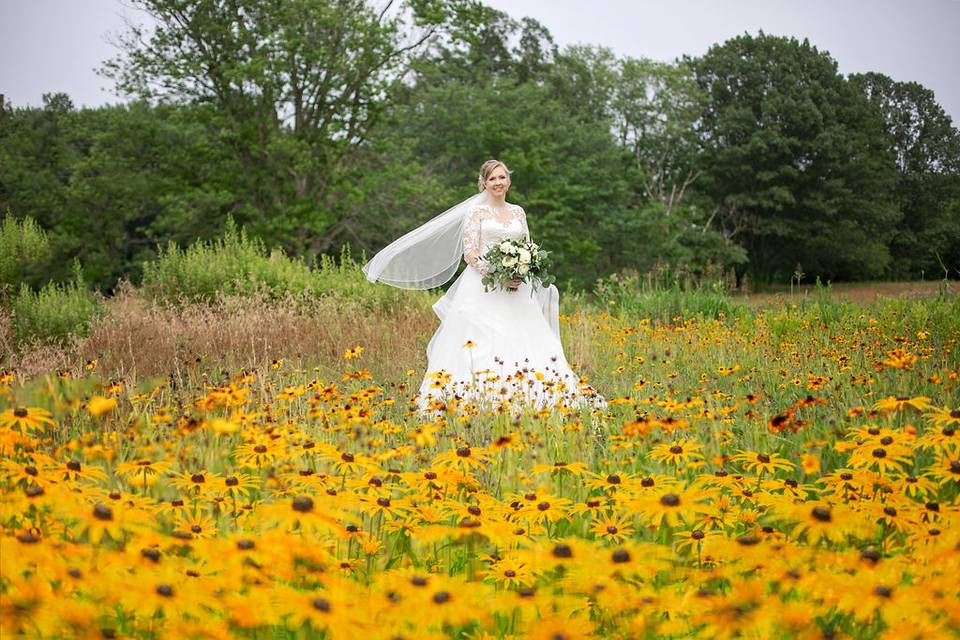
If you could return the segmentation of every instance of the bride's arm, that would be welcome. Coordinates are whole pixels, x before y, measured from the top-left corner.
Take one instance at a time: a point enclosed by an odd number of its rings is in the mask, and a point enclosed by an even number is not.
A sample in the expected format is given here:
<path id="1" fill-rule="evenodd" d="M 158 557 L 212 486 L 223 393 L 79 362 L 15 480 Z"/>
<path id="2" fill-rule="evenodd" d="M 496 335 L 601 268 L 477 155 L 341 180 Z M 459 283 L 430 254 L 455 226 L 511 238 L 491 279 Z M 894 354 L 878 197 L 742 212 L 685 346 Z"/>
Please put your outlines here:
<path id="1" fill-rule="evenodd" d="M 463 231 L 464 258 L 468 264 L 478 270 L 481 274 L 485 274 L 487 266 L 480 253 L 481 249 L 481 242 L 482 210 L 477 207 L 473 207 L 468 212 Z"/>
<path id="2" fill-rule="evenodd" d="M 522 227 L 525 237 L 528 242 L 530 241 L 530 235 L 527 223 L 527 221 L 524 209 L 518 205 L 516 206 L 519 210 L 519 216 L 521 221 Z"/>

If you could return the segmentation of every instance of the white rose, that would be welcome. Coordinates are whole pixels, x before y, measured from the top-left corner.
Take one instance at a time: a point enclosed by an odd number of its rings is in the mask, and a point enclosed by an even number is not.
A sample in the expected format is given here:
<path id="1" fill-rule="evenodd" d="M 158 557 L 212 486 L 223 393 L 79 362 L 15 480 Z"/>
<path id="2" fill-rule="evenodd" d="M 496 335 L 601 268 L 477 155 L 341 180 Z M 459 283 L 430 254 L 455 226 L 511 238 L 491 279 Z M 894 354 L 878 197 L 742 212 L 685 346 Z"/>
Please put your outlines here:
<path id="1" fill-rule="evenodd" d="M 519 252 L 519 261 L 523 264 L 529 264 L 531 261 L 531 255 L 529 251 L 522 249 Z"/>
<path id="2" fill-rule="evenodd" d="M 517 270 L 520 275 L 524 275 L 528 273 L 529 269 L 529 265 L 523 265 L 523 264 L 519 266 Z"/>
<path id="3" fill-rule="evenodd" d="M 507 267 L 511 267 L 517 264 L 517 258 L 513 257 L 507 257 L 502 260 L 502 262 L 503 266 Z"/>
<path id="4" fill-rule="evenodd" d="M 510 253 L 511 251 L 511 246 L 509 242 L 507 241 L 502 241 L 504 242 L 500 243 L 499 248 L 502 252 L 506 253 Z"/>

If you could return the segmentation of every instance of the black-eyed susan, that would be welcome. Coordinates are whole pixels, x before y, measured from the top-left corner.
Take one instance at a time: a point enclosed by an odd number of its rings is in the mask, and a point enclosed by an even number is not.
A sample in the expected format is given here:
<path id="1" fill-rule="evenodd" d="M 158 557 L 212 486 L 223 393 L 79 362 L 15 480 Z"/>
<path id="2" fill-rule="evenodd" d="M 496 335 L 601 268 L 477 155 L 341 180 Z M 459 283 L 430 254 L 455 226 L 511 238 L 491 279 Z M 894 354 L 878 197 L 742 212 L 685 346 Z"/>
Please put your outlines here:
<path id="1" fill-rule="evenodd" d="M 39 407 L 30 407 L 18 406 L 7 409 L 0 414 L 0 428 L 9 429 L 17 429 L 24 433 L 31 432 L 41 431 L 47 428 L 57 426 L 50 411 Z"/>
<path id="2" fill-rule="evenodd" d="M 740 463 L 746 471 L 761 474 L 766 473 L 772 475 L 779 470 L 789 471 L 795 468 L 795 465 L 776 453 L 763 453 L 752 451 L 746 451 L 742 450 L 737 454 L 732 457 L 732 461 Z"/>
<path id="3" fill-rule="evenodd" d="M 661 463 L 670 464 L 676 466 L 682 465 L 699 458 L 703 445 L 694 439 L 685 438 L 666 443 L 661 443 L 653 448 L 648 455 L 653 459 Z"/>
<path id="4" fill-rule="evenodd" d="M 597 514 L 592 521 L 590 529 L 597 538 L 614 543 L 619 543 L 632 536 L 634 532 L 634 526 L 632 517 L 612 512 Z"/>

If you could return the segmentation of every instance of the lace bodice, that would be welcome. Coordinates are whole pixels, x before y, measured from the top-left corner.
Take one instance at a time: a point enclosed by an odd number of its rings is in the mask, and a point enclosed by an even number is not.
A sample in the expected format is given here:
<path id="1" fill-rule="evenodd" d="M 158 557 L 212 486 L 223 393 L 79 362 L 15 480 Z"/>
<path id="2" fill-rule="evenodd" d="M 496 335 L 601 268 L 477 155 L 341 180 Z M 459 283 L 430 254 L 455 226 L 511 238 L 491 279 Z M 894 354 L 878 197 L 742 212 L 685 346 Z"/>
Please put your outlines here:
<path id="1" fill-rule="evenodd" d="M 473 206 L 468 212 L 463 231 L 464 259 L 472 266 L 485 274 L 486 264 L 482 259 L 485 253 L 494 245 L 506 239 L 529 239 L 529 234 L 524 209 L 518 205 L 508 204 L 505 210 L 497 211 L 486 205 Z"/>

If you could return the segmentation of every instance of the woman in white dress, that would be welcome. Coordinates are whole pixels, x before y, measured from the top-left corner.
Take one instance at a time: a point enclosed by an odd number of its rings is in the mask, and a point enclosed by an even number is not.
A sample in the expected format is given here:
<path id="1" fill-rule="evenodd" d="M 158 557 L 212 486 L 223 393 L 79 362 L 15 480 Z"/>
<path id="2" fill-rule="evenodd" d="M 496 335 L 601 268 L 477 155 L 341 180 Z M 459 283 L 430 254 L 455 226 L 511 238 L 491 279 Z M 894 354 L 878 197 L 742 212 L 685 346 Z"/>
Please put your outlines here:
<path id="1" fill-rule="evenodd" d="M 417 397 L 422 409 L 448 408 L 451 400 L 474 401 L 482 405 L 503 404 L 545 406 L 590 404 L 598 407 L 606 403 L 588 386 L 582 385 L 566 360 L 559 335 L 557 289 L 553 287 L 531 289 L 531 285 L 518 279 L 486 292 L 481 281 L 487 267 L 484 256 L 490 248 L 506 239 L 530 239 L 524 209 L 505 200 L 510 187 L 510 171 L 503 162 L 491 159 L 482 165 L 478 182 L 480 192 L 384 248 L 363 268 L 369 279 L 405 288 L 430 288 L 446 282 L 458 268 L 461 252 L 468 265 L 456 282 L 433 307 L 442 323 L 429 342 L 427 371 Z"/>

